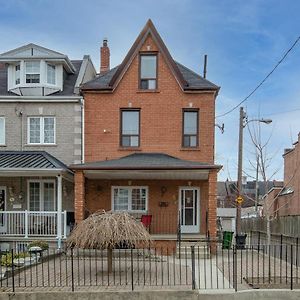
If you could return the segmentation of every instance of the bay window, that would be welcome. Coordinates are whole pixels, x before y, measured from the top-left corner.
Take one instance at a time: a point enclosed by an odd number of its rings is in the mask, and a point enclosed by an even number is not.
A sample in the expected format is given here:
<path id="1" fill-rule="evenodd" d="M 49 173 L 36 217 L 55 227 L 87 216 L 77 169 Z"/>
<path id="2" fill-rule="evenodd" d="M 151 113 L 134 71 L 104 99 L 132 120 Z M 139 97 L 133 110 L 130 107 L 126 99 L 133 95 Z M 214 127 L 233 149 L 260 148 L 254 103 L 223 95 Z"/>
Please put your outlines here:
<path id="1" fill-rule="evenodd" d="M 28 144 L 55 144 L 55 117 L 29 117 L 28 120 Z"/>
<path id="2" fill-rule="evenodd" d="M 40 62 L 38 61 L 28 61 L 27 60 L 25 69 L 26 79 L 26 83 L 40 83 Z"/>
<path id="3" fill-rule="evenodd" d="M 129 187 L 125 186 L 127 187 L 112 187 L 112 207 L 114 211 L 122 211 L 141 212 L 145 212 L 147 209 L 148 194 L 148 190 L 147 187 Z"/>

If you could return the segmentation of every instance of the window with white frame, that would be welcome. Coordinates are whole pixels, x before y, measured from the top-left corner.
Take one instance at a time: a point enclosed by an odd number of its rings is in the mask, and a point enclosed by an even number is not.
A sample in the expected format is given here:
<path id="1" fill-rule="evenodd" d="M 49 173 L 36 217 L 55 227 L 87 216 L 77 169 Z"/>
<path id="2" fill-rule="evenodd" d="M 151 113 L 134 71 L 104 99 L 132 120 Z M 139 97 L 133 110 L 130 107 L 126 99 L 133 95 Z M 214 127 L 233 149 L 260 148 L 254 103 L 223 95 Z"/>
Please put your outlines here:
<path id="1" fill-rule="evenodd" d="M 112 202 L 113 206 L 113 210 L 118 211 L 126 211 L 141 212 L 145 212 L 147 209 L 148 190 L 147 187 L 114 187 L 112 188 L 113 196 Z"/>
<path id="2" fill-rule="evenodd" d="M 25 72 L 26 74 L 26 83 L 40 83 L 40 62 L 38 61 L 27 61 L 26 64 Z"/>
<path id="3" fill-rule="evenodd" d="M 29 210 L 32 211 L 53 211 L 56 209 L 55 200 L 55 184 L 54 180 L 33 180 L 28 182 L 28 192 Z"/>
<path id="4" fill-rule="evenodd" d="M 5 117 L 0 117 L 0 145 L 5 145 Z"/>
<path id="5" fill-rule="evenodd" d="M 20 84 L 20 64 L 17 64 L 15 67 L 15 83 L 16 85 Z"/>
<path id="6" fill-rule="evenodd" d="M 47 83 L 50 84 L 55 85 L 56 83 L 56 69 L 55 65 L 47 64 Z"/>
<path id="7" fill-rule="evenodd" d="M 28 143 L 31 144 L 55 144 L 55 117 L 29 117 L 28 120 Z"/>

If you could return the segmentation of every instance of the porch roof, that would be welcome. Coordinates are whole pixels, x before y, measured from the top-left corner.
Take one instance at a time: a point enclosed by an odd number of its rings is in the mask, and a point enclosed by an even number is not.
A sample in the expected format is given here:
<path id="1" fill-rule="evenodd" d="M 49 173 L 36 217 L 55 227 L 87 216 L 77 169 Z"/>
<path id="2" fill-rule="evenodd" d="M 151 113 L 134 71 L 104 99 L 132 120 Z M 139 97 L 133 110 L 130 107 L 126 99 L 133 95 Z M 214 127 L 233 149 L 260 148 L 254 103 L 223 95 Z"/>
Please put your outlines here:
<path id="1" fill-rule="evenodd" d="M 63 163 L 48 153 L 44 151 L 0 151 L 0 176 L 19 176 L 26 174 L 26 176 L 38 176 L 56 175 L 62 173 L 74 174 L 71 170 Z"/>
<path id="2" fill-rule="evenodd" d="M 91 162 L 69 166 L 74 170 L 83 170 L 86 177 L 91 178 L 122 179 L 130 178 L 135 179 L 207 179 L 208 177 L 209 170 L 214 169 L 220 169 L 222 166 L 211 164 L 184 160 L 162 153 L 135 153 L 127 156 L 116 159 L 110 160 Z"/>

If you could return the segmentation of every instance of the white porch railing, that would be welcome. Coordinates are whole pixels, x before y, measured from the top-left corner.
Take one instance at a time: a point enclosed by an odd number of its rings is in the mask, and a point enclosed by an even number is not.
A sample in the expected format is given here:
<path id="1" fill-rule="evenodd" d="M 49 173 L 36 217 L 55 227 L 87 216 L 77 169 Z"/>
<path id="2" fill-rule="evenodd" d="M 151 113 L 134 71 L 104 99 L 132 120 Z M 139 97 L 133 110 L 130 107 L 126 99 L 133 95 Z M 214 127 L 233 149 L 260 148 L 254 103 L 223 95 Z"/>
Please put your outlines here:
<path id="1" fill-rule="evenodd" d="M 61 230 L 58 230 L 58 219 L 59 213 L 55 211 L 26 211 L 0 211 L 0 236 L 15 237 L 22 237 L 26 238 L 35 237 L 49 237 L 66 238 L 67 232 L 67 224 L 66 226 L 67 218 L 66 211 L 61 212 Z M 61 232 L 61 237 L 58 236 L 59 232 Z"/>

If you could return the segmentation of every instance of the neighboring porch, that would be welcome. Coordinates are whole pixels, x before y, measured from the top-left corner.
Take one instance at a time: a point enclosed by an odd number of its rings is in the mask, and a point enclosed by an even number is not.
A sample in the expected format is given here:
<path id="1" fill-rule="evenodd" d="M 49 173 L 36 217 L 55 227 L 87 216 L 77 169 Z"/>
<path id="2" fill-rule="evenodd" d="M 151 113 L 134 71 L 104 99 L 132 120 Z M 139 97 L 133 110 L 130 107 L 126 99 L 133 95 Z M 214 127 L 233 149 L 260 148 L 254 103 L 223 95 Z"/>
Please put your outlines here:
<path id="1" fill-rule="evenodd" d="M 187 240 L 199 240 L 209 236 L 216 237 L 216 177 L 219 166 L 198 163 L 179 159 L 165 154 L 142 153 L 134 154 L 115 160 L 90 163 L 71 166 L 75 171 L 75 221 L 80 222 L 89 214 L 102 209 L 107 210 L 127 211 L 143 223 L 143 218 L 151 216 L 146 225 L 154 240 L 165 241 L 176 241 L 180 232 L 183 239 L 187 236 Z"/>
<path id="2" fill-rule="evenodd" d="M 1 241 L 21 241 L 41 239 L 48 241 L 57 241 L 59 246 L 62 240 L 67 237 L 73 217 L 73 172 L 67 168 L 64 164 L 44 151 L 0 151 L 0 237 Z"/>

